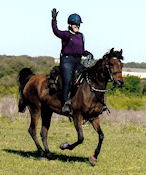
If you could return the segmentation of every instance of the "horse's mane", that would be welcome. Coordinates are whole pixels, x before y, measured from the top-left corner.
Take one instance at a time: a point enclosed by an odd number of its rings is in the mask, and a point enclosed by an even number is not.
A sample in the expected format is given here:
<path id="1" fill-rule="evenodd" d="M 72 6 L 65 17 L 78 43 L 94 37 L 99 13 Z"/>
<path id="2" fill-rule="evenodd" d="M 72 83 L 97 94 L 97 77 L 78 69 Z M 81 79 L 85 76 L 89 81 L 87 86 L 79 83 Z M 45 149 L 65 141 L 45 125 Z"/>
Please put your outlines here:
<path id="1" fill-rule="evenodd" d="M 101 66 L 103 62 L 104 61 L 109 60 L 114 57 L 115 57 L 119 60 L 123 60 L 124 59 L 122 55 L 122 52 L 120 51 L 114 51 L 114 48 L 111 49 L 111 50 L 105 53 L 102 58 L 98 59 L 94 65 L 86 69 L 86 72 L 95 75 L 93 74 L 97 72 L 98 71 L 99 73 L 102 68 L 102 66 Z M 112 50 L 112 53 L 111 51 Z"/>
<path id="2" fill-rule="evenodd" d="M 95 64 L 93 66 L 86 68 L 85 68 L 84 72 L 88 73 L 88 76 L 89 74 L 92 78 L 96 78 L 94 77 L 97 72 L 101 72 L 100 71 L 102 68 L 102 63 L 104 59 L 102 58 L 98 60 L 97 60 Z"/>
<path id="3" fill-rule="evenodd" d="M 103 55 L 102 59 L 107 59 L 105 58 L 111 59 L 112 57 L 116 57 L 117 59 L 122 60 L 124 59 L 121 52 L 119 51 L 112 51 L 114 52 L 108 51 L 110 52 L 106 52 L 104 56 Z M 113 49 L 113 48 L 112 47 L 112 49 Z"/>

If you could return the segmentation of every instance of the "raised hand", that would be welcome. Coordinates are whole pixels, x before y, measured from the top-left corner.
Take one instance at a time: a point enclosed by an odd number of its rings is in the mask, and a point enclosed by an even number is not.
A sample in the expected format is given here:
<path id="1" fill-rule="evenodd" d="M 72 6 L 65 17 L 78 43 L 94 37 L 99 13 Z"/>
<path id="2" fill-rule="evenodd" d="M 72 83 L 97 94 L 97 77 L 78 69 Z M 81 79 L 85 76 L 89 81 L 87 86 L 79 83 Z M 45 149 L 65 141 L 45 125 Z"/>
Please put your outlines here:
<path id="1" fill-rule="evenodd" d="M 58 14 L 59 11 L 57 12 L 56 8 L 53 8 L 51 12 L 52 12 L 52 19 L 55 20 L 56 20 L 56 18 Z"/>

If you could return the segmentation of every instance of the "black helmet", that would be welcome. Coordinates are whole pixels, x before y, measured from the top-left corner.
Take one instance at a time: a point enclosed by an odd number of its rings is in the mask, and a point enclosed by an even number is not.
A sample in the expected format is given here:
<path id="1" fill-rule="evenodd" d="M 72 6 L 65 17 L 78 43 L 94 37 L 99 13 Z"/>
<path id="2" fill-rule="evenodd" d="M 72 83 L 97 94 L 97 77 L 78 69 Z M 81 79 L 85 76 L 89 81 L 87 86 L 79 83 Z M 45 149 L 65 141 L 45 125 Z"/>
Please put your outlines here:
<path id="1" fill-rule="evenodd" d="M 78 14 L 74 13 L 75 14 L 71 14 L 68 18 L 68 24 L 73 24 L 80 25 L 81 22 L 82 24 L 82 19 L 81 18 Z"/>

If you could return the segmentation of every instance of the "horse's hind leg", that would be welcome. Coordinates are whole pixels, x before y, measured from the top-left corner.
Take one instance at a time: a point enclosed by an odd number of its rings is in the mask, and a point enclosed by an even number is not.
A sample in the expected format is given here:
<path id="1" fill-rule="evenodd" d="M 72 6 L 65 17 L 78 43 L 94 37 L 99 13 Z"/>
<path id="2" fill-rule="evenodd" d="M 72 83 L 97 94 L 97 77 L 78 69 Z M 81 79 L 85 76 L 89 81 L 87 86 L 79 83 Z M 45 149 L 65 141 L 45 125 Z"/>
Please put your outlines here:
<path id="1" fill-rule="evenodd" d="M 40 155 L 41 156 L 43 156 L 44 153 L 42 148 L 41 147 L 37 138 L 36 131 L 38 123 L 38 122 L 40 115 L 40 110 L 38 109 L 39 110 L 34 110 L 30 108 L 29 108 L 31 116 L 31 121 L 30 126 L 28 130 L 29 133 L 34 141 Z"/>
<path id="2" fill-rule="evenodd" d="M 52 110 L 48 109 L 48 107 L 46 106 L 42 106 L 41 114 L 42 120 L 42 126 L 40 134 L 42 139 L 42 142 L 44 146 L 45 150 L 47 156 L 49 156 L 49 152 L 50 153 L 47 141 L 48 131 L 50 126 L 52 113 Z"/>
<path id="3" fill-rule="evenodd" d="M 67 142 L 63 144 L 62 143 L 60 147 L 62 150 L 67 149 L 72 150 L 73 149 L 77 146 L 82 143 L 84 139 L 83 135 L 83 131 L 82 126 L 83 117 L 80 113 L 78 116 L 77 114 L 74 118 L 74 125 L 76 129 L 78 135 L 78 139 L 77 142 L 76 142 L 72 144 L 68 144 Z"/>
<path id="4" fill-rule="evenodd" d="M 102 144 L 104 137 L 104 135 L 100 127 L 99 120 L 98 118 L 92 121 L 91 122 L 92 125 L 96 132 L 97 132 L 99 136 L 99 140 L 96 150 L 95 148 L 95 152 L 94 155 L 90 157 L 90 162 L 91 164 L 95 164 L 97 160 L 97 158 L 100 152 Z"/>

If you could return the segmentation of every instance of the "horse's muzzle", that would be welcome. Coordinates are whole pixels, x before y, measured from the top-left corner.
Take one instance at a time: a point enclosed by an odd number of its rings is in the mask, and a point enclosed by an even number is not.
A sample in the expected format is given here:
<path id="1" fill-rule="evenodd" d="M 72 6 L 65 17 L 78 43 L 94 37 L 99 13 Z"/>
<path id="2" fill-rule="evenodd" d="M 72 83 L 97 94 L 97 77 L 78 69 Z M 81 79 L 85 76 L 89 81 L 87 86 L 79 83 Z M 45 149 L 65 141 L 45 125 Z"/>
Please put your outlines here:
<path id="1" fill-rule="evenodd" d="M 118 80 L 114 81 L 114 86 L 117 87 L 122 88 L 124 84 L 124 81 L 122 80 Z"/>

